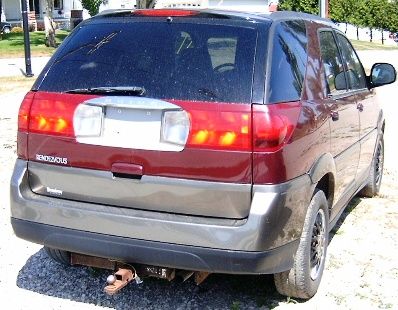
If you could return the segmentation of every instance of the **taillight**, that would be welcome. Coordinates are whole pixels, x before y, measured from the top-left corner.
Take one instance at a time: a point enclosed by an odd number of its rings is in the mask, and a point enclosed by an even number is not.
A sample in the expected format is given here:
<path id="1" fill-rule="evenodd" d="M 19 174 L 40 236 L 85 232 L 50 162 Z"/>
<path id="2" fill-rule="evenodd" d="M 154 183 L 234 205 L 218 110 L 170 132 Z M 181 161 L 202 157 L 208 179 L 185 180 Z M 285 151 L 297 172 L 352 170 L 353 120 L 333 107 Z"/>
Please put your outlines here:
<path id="1" fill-rule="evenodd" d="M 188 147 L 199 148 L 221 149 L 228 150 L 239 150 L 248 151 L 251 147 L 250 127 L 251 119 L 250 111 L 244 112 L 236 112 L 230 111 L 226 112 L 217 110 L 218 111 L 201 111 L 195 110 L 191 111 L 190 110 L 191 128 L 187 145 Z"/>
<path id="2" fill-rule="evenodd" d="M 253 105 L 253 150 L 256 152 L 272 152 L 277 150 L 289 140 L 297 123 L 298 118 L 301 110 L 301 106 L 299 102 L 292 102 L 288 103 L 283 103 L 268 105 Z"/>
<path id="3" fill-rule="evenodd" d="M 25 99 L 21 106 L 19 117 L 19 130 L 42 134 L 61 136 L 74 138 L 78 135 L 86 136 L 99 134 L 102 121 L 102 108 L 90 106 L 81 103 L 85 101 L 97 97 L 89 95 L 64 94 L 37 92 L 34 97 L 32 96 L 30 100 Z"/>
<path id="4" fill-rule="evenodd" d="M 35 99 L 32 105 L 30 115 L 29 132 L 53 135 L 60 135 L 70 137 L 74 137 L 73 121 L 73 117 L 76 105 L 63 100 L 41 99 Z"/>
<path id="5" fill-rule="evenodd" d="M 20 106 L 18 116 L 18 131 L 21 132 L 26 132 L 28 131 L 29 121 L 29 117 L 30 111 L 34 96 L 34 92 L 28 92 L 25 96 Z"/>
<path id="6" fill-rule="evenodd" d="M 268 105 L 234 104 L 220 103 L 176 101 L 171 101 L 180 106 L 188 113 L 190 121 L 190 128 L 185 148 L 192 148 L 222 150 L 268 152 L 272 152 L 276 151 L 289 141 L 297 122 L 301 110 L 301 106 L 299 102 L 293 102 Z M 185 125 L 176 130 L 173 134 L 178 135 L 186 132 L 186 122 Z"/>
<path id="7" fill-rule="evenodd" d="M 18 116 L 18 123 L 17 146 L 17 157 L 23 159 L 27 159 L 28 157 L 27 150 L 28 152 L 28 137 L 29 123 L 31 106 L 34 99 L 35 93 L 33 92 L 28 92 L 24 98 L 20 106 Z"/>
<path id="8" fill-rule="evenodd" d="M 190 148 L 241 151 L 251 151 L 251 108 L 249 104 L 234 104 L 220 103 L 198 102 L 174 101 L 172 102 L 180 106 L 188 113 L 190 126 L 189 133 L 185 147 Z"/>

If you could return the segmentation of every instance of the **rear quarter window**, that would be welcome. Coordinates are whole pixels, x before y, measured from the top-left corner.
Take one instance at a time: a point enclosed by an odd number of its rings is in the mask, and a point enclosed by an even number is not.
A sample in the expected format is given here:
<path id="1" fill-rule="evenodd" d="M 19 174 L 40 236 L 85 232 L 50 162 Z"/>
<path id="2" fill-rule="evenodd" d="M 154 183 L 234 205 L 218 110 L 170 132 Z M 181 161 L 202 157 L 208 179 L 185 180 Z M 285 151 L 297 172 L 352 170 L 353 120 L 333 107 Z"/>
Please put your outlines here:
<path id="1" fill-rule="evenodd" d="M 305 22 L 300 20 L 289 21 L 281 22 L 276 25 L 273 41 L 272 57 L 268 99 L 269 103 L 295 101 L 300 99 L 302 90 L 302 86 L 306 70 L 307 56 L 307 39 Z"/>

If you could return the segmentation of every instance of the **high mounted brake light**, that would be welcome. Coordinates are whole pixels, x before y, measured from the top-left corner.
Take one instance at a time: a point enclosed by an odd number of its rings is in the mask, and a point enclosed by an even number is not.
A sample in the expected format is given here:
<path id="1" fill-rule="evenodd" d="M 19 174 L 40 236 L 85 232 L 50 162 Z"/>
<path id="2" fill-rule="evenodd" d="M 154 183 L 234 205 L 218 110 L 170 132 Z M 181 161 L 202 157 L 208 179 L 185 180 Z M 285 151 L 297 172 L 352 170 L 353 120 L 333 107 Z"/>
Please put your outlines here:
<path id="1" fill-rule="evenodd" d="M 143 16 L 162 17 L 177 17 L 192 16 L 197 15 L 200 13 L 197 11 L 189 10 L 185 10 L 165 9 L 150 9 L 146 10 L 136 10 L 132 12 L 135 15 Z"/>

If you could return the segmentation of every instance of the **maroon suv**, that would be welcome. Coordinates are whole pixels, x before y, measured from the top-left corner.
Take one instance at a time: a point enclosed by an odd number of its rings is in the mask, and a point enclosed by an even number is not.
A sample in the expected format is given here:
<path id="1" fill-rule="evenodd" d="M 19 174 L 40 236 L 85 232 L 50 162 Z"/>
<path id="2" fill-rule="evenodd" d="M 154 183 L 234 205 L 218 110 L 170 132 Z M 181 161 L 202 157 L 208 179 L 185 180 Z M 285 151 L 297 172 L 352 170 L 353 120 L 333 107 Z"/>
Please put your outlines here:
<path id="1" fill-rule="evenodd" d="M 382 176 L 384 119 L 374 88 L 395 81 L 396 73 L 391 65 L 378 63 L 373 66 L 370 76 L 366 76 L 360 61 L 350 42 L 330 21 L 310 15 L 286 12 L 267 14 L 249 14 L 210 10 L 121 10 L 99 15 L 80 24 L 57 50 L 22 103 L 19 114 L 18 133 L 18 157 L 11 182 L 11 220 L 16 236 L 44 245 L 52 259 L 65 263 L 81 254 L 132 265 L 159 266 L 168 270 L 189 270 L 203 272 L 243 274 L 274 274 L 277 289 L 282 294 L 307 299 L 316 293 L 324 267 L 329 232 L 352 197 L 359 192 L 371 197 L 379 191 Z"/>

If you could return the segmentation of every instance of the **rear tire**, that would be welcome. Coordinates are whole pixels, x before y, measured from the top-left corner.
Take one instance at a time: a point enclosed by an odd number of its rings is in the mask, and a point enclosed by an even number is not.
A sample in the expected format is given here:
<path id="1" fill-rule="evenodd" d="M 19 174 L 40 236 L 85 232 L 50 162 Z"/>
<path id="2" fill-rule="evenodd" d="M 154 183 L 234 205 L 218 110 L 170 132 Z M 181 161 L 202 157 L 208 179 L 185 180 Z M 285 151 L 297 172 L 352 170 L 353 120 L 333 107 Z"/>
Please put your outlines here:
<path id="1" fill-rule="evenodd" d="M 9 34 L 11 31 L 12 30 L 8 27 L 4 27 L 3 32 L 5 34 Z"/>
<path id="2" fill-rule="evenodd" d="M 370 172 L 368 177 L 368 181 L 364 188 L 360 191 L 360 196 L 370 198 L 375 196 L 379 193 L 383 174 L 384 158 L 384 143 L 383 136 L 380 136 L 379 140 L 378 140 L 374 156 L 371 163 Z"/>
<path id="3" fill-rule="evenodd" d="M 55 249 L 47 247 L 44 247 L 45 250 L 48 256 L 53 260 L 58 263 L 69 266 L 71 265 L 71 253 L 63 250 Z"/>
<path id="4" fill-rule="evenodd" d="M 307 212 L 299 245 L 294 261 L 293 268 L 287 271 L 275 274 L 274 281 L 278 292 L 283 295 L 303 299 L 308 299 L 315 295 L 320 283 L 325 265 L 326 251 L 328 243 L 328 236 L 329 212 L 327 199 L 322 191 L 317 190 L 312 198 Z"/>

